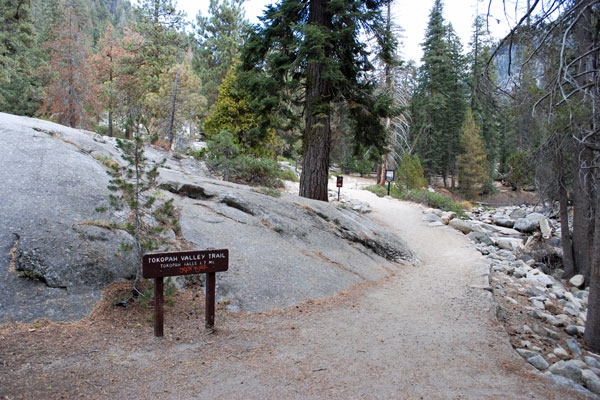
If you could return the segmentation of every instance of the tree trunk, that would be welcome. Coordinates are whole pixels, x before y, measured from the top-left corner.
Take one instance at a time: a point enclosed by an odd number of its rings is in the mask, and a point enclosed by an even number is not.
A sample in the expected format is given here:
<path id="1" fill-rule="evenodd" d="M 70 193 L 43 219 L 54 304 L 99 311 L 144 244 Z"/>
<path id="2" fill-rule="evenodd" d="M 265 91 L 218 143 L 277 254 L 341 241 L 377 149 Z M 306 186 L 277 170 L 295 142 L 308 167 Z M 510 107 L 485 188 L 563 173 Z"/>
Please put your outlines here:
<path id="1" fill-rule="evenodd" d="M 594 223 L 595 233 L 594 237 L 591 257 L 592 261 L 591 270 L 591 278 L 589 282 L 589 292 L 587 318 L 585 328 L 584 341 L 594 352 L 600 352 L 600 218 L 596 218 Z M 596 210 L 600 209 L 600 190 L 596 190 L 594 194 L 595 201 L 593 202 Z M 596 166 L 595 174 L 596 184 L 600 183 L 600 169 Z M 600 140 L 595 141 L 600 142 Z"/>
<path id="2" fill-rule="evenodd" d="M 563 278 L 568 279 L 576 274 L 573 256 L 573 248 L 570 230 L 569 228 L 568 199 L 564 175 L 564 166 L 562 162 L 562 156 L 559 154 L 559 174 L 558 178 L 559 190 L 560 222 L 561 230 L 561 240 L 563 252 L 563 267 L 564 269 Z"/>
<path id="3" fill-rule="evenodd" d="M 113 121 L 112 110 L 109 109 L 108 114 L 108 135 L 109 137 L 113 137 Z"/>
<path id="4" fill-rule="evenodd" d="M 329 107 L 330 97 L 330 82 L 323 74 L 323 60 L 316 60 L 308 63 L 306 73 L 306 98 L 303 169 L 301 174 L 299 196 L 328 202 L 328 178 L 331 134 L 330 125 L 330 111 Z M 309 24 L 326 27 L 330 25 L 331 18 L 326 9 L 328 1 L 324 0 L 311 0 L 309 6 Z"/>
<path id="5" fill-rule="evenodd" d="M 591 176 L 583 176 L 587 173 L 581 169 L 581 163 L 586 163 L 592 160 L 585 160 L 586 154 L 590 155 L 588 150 L 582 150 L 579 157 L 575 157 L 573 184 L 573 208 L 574 212 L 573 221 L 573 233 L 572 240 L 574 263 L 574 270 L 575 274 L 582 274 L 588 283 L 590 278 L 590 259 L 591 241 L 593 232 L 592 205 L 590 200 L 591 190 Z"/>
<path id="6" fill-rule="evenodd" d="M 172 148 L 174 137 L 173 129 L 175 113 L 176 103 L 178 88 L 178 84 L 180 73 L 180 69 L 178 69 L 174 85 L 174 90 L 172 100 L 168 131 L 168 136 L 169 150 L 173 149 Z"/>

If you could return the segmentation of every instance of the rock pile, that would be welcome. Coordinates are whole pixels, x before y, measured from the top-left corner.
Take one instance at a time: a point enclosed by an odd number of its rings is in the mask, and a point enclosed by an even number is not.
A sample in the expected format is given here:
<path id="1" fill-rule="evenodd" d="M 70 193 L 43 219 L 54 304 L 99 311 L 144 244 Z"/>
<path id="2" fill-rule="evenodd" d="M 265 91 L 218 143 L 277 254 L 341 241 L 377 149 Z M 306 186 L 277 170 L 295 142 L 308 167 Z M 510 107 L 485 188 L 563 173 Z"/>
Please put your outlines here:
<path id="1" fill-rule="evenodd" d="M 423 218 L 432 226 L 447 225 L 463 233 L 473 241 L 476 248 L 490 260 L 490 287 L 496 299 L 498 318 L 506 327 L 511 343 L 518 353 L 533 366 L 544 373 L 571 380 L 600 395 L 600 355 L 585 350 L 582 340 L 587 312 L 589 290 L 583 289 L 584 277 L 579 274 L 566 282 L 560 280 L 563 271 L 559 268 L 562 255 L 560 244 L 560 225 L 553 215 L 539 207 L 504 207 L 492 210 L 478 208 L 467 214 L 468 220 L 457 219 L 455 214 L 433 209 L 425 209 Z"/>

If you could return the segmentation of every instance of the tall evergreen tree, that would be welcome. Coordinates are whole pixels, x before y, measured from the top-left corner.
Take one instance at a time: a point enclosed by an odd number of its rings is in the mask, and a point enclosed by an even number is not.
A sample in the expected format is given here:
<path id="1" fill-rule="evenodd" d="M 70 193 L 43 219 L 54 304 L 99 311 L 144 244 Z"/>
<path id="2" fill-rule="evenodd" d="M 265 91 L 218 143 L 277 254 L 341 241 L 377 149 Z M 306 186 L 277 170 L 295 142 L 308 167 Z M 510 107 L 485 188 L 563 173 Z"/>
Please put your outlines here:
<path id="1" fill-rule="evenodd" d="M 32 73 L 31 56 L 31 48 L 35 40 L 35 34 L 31 10 L 31 0 L 0 0 L 0 111 L 18 114 L 31 115 L 35 110 L 36 101 L 35 78 Z"/>
<path id="2" fill-rule="evenodd" d="M 487 181 L 488 165 L 485 149 L 480 133 L 480 129 L 477 125 L 470 110 L 468 110 L 461 131 L 460 143 L 461 149 L 461 153 L 458 157 L 459 183 L 461 191 L 466 194 L 468 198 L 475 199 L 482 193 Z"/>
<path id="3" fill-rule="evenodd" d="M 113 127 L 114 117 L 119 105 L 118 101 L 117 84 L 119 73 L 119 64 L 122 58 L 126 56 L 126 51 L 119 41 L 116 39 L 112 25 L 108 25 L 107 29 L 103 38 L 99 42 L 100 49 L 92 59 L 93 66 L 95 70 L 97 82 L 100 86 L 101 100 L 107 113 L 108 131 L 108 136 L 113 136 Z"/>
<path id="4" fill-rule="evenodd" d="M 486 26 L 483 16 L 477 15 L 473 25 L 473 34 L 471 44 L 471 50 L 469 54 L 470 68 L 469 80 L 470 90 L 470 106 L 474 119 L 480 127 L 487 154 L 487 158 L 490 163 L 497 161 L 499 150 L 500 125 L 501 113 L 495 88 L 497 79 L 495 66 L 491 65 L 486 69 L 486 65 L 491 55 L 491 38 Z"/>
<path id="5" fill-rule="evenodd" d="M 420 156 L 428 176 L 441 175 L 444 181 L 444 186 L 448 185 L 447 178 L 456 176 L 456 158 L 460 150 L 459 143 L 460 128 L 463 122 L 465 110 L 464 63 L 461 53 L 462 47 L 452 27 L 444 22 L 442 0 L 436 0 L 431 11 L 423 47 L 423 64 L 419 72 L 418 85 L 411 105 L 413 120 L 411 135 L 416 142 L 417 152 Z"/>
<path id="6" fill-rule="evenodd" d="M 137 49 L 132 49 L 137 53 L 139 62 L 137 73 L 148 92 L 157 92 L 159 88 L 159 76 L 176 64 L 178 55 L 182 55 L 186 45 L 182 31 L 185 24 L 183 12 L 176 10 L 176 0 L 141 0 L 136 10 L 138 21 L 134 29 L 142 38 Z"/>
<path id="7" fill-rule="evenodd" d="M 50 81 L 45 91 L 43 103 L 39 112 L 56 119 L 59 123 L 73 127 L 80 126 L 86 126 L 90 121 L 90 109 L 94 112 L 98 110 L 97 92 L 89 63 L 90 53 L 82 33 L 86 22 L 79 0 L 66 0 L 63 4 L 63 19 L 55 28 L 56 40 L 47 44 L 50 51 L 50 61 L 48 67 Z"/>
<path id="8" fill-rule="evenodd" d="M 283 0 L 275 6 L 269 6 L 262 19 L 264 26 L 255 28 L 248 40 L 243 52 L 243 70 L 249 72 L 242 78 L 248 85 L 253 100 L 249 106 L 263 115 L 263 123 L 258 129 L 264 129 L 271 123 L 273 112 L 290 99 L 284 97 L 298 88 L 303 88 L 304 102 L 304 135 L 303 140 L 304 156 L 300 187 L 300 196 L 324 201 L 328 200 L 327 186 L 331 143 L 331 114 L 334 101 L 345 100 L 356 132 L 356 144 L 373 145 L 380 150 L 384 147 L 386 139 L 385 130 L 381 120 L 389 110 L 389 99 L 384 96 L 376 97 L 374 93 L 375 83 L 371 73 L 373 66 L 369 60 L 369 48 L 360 38 L 361 34 L 375 35 L 383 43 L 387 38 L 380 9 L 388 1 L 322 0 Z"/>
<path id="9" fill-rule="evenodd" d="M 198 44 L 193 61 L 194 68 L 202 81 L 202 93 L 207 100 L 209 109 L 217 102 L 218 89 L 231 67 L 238 58 L 245 39 L 244 30 L 249 26 L 244 17 L 244 12 L 242 6 L 245 0 L 210 0 L 209 9 L 210 16 L 203 16 L 199 13 L 197 17 L 198 28 L 196 34 Z"/>

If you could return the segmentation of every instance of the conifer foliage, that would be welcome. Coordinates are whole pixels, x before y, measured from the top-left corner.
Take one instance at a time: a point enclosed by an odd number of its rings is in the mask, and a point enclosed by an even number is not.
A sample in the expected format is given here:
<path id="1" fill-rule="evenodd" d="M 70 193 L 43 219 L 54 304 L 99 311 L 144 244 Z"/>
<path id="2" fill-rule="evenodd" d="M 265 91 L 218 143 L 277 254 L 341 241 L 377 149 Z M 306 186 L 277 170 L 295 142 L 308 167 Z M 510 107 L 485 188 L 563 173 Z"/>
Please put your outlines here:
<path id="1" fill-rule="evenodd" d="M 45 99 L 39 112 L 53 116 L 59 123 L 73 127 L 82 126 L 87 126 L 90 120 L 91 114 L 99 109 L 99 104 L 97 100 L 97 87 L 93 85 L 92 72 L 88 62 L 91 55 L 85 42 L 84 28 L 87 23 L 79 0 L 65 0 L 62 6 L 62 19 L 54 28 L 56 39 L 47 43 L 50 54 L 50 62 L 46 71 L 50 78 L 50 83 L 45 92 Z"/>
<path id="2" fill-rule="evenodd" d="M 244 17 L 244 12 L 242 6 L 244 0 L 210 0 L 209 9 L 210 16 L 202 16 L 200 13 L 197 17 L 198 28 L 196 34 L 198 45 L 193 62 L 194 68 L 201 80 L 202 86 L 202 93 L 207 100 L 209 109 L 217 102 L 218 89 L 232 66 L 238 58 L 245 39 L 244 30 L 249 26 Z"/>
<path id="3" fill-rule="evenodd" d="M 456 160 L 460 151 L 459 136 L 465 110 L 465 89 L 463 83 L 463 69 L 464 61 L 461 54 L 462 48 L 451 25 L 446 24 L 442 15 L 443 5 L 441 0 L 436 0 L 430 14 L 423 50 L 423 64 L 419 71 L 418 86 L 413 97 L 412 108 L 413 122 L 411 134 L 428 176 L 441 175 L 444 181 L 444 185 L 448 186 L 447 178 L 451 176 L 453 186 L 456 173 Z"/>
<path id="4" fill-rule="evenodd" d="M 29 103 L 35 95 L 32 86 L 32 75 L 30 57 L 30 50 L 34 42 L 35 34 L 32 18 L 30 0 L 0 0 L 0 110 L 13 113 L 31 113 Z"/>
<path id="5" fill-rule="evenodd" d="M 257 129 L 267 129 L 277 118 L 272 117 L 293 100 L 292 95 L 301 91 L 304 109 L 303 166 L 300 182 L 300 196 L 326 201 L 328 197 L 327 187 L 331 141 L 331 120 L 333 101 L 346 101 L 355 132 L 356 144 L 373 145 L 381 150 L 385 145 L 386 135 L 381 121 L 389 112 L 389 102 L 387 96 L 376 97 L 374 93 L 375 85 L 371 72 L 374 67 L 369 60 L 369 50 L 360 35 L 365 34 L 377 37 L 381 43 L 388 39 L 380 10 L 388 1 L 320 0 L 284 0 L 274 6 L 269 6 L 262 19 L 264 26 L 256 27 L 248 39 L 242 57 L 242 69 L 247 73 L 244 78 L 252 98 L 250 107 L 261 114 L 262 122 Z M 391 46 L 380 46 L 389 50 Z"/>
<path id="6" fill-rule="evenodd" d="M 485 147 L 481 137 L 480 129 L 476 124 L 472 114 L 468 109 L 466 117 L 461 130 L 460 144 L 462 152 L 458 157 L 459 183 L 461 191 L 466 194 L 468 198 L 475 199 L 481 194 L 488 179 L 487 172 L 488 165 Z"/>

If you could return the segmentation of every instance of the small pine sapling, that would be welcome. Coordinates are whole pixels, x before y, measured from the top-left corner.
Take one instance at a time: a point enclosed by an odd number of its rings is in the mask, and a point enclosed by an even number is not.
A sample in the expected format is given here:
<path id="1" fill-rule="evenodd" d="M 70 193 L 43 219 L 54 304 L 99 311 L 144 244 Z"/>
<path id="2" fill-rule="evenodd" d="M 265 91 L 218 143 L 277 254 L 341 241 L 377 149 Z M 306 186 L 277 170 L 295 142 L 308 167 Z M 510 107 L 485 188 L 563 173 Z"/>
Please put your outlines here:
<path id="1" fill-rule="evenodd" d="M 121 251 L 129 251 L 134 250 L 136 254 L 136 276 L 133 287 L 134 296 L 141 294 L 137 287 L 141 277 L 142 257 L 145 252 L 158 249 L 164 242 L 160 235 L 165 226 L 174 227 L 178 226 L 172 199 L 158 204 L 156 195 L 158 191 L 158 168 L 164 164 L 165 160 L 159 163 L 150 163 L 144 154 L 144 141 L 139 135 L 135 135 L 133 140 L 123 140 L 117 139 L 117 145 L 123 152 L 122 156 L 127 164 L 122 166 L 112 163 L 108 172 L 111 177 L 108 189 L 114 192 L 109 195 L 111 205 L 116 211 L 128 207 L 130 211 L 125 228 L 134 238 L 134 245 L 122 244 Z"/>

